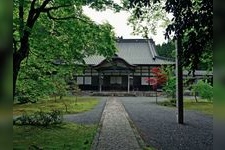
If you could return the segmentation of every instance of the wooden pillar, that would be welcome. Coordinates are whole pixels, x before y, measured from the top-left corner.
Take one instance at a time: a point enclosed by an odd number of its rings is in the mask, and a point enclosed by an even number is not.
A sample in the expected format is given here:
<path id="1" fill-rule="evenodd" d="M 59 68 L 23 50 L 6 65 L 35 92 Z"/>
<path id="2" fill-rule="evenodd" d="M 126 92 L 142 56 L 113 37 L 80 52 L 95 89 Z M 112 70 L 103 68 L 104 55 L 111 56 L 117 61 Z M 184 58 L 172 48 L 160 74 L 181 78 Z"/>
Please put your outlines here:
<path id="1" fill-rule="evenodd" d="M 128 94 L 130 91 L 130 74 L 129 71 L 127 76 L 128 78 L 128 84 L 127 87 L 128 85 L 127 90 Z"/>
<path id="2" fill-rule="evenodd" d="M 179 32 L 177 36 L 176 47 L 177 54 L 176 63 L 176 101 L 178 110 L 177 119 L 177 120 L 179 124 L 183 124 L 184 120 L 183 107 L 183 72 L 182 67 L 183 69 L 182 65 L 183 67 L 182 60 L 182 43 L 181 38 L 179 34 Z"/>
<path id="3" fill-rule="evenodd" d="M 99 92 L 102 92 L 102 81 L 101 72 L 99 72 Z"/>

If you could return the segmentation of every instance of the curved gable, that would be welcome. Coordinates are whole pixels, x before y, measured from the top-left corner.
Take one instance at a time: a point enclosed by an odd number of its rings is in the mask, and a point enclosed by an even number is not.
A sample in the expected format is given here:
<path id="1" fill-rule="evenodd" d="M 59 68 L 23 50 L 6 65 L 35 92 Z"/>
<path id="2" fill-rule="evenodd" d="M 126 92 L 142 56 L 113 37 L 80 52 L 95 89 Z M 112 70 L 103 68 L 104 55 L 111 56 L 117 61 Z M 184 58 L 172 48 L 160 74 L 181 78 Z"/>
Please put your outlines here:
<path id="1" fill-rule="evenodd" d="M 110 60 L 104 59 L 103 61 L 93 67 L 94 69 L 99 70 L 106 70 L 110 69 L 109 70 L 113 69 L 114 71 L 114 69 L 121 70 L 134 70 L 134 68 L 135 66 L 130 64 L 125 60 L 124 59 L 117 56 L 115 56 Z"/>

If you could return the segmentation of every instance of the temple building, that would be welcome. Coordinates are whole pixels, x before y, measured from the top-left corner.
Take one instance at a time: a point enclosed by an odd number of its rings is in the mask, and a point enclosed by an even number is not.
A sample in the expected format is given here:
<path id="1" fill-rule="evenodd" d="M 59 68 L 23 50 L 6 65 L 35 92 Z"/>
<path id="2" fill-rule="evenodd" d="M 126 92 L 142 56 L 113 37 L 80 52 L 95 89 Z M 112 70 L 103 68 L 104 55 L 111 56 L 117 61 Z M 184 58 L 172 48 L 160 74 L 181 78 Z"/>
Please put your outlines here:
<path id="1" fill-rule="evenodd" d="M 83 75 L 77 75 L 76 80 L 78 85 L 81 90 L 96 91 L 128 91 L 126 92 L 133 91 L 144 91 L 149 90 L 152 88 L 146 80 L 146 78 L 154 76 L 150 71 L 152 67 L 164 65 L 175 65 L 175 62 L 163 57 L 161 57 L 157 54 L 154 41 L 151 39 L 126 39 L 118 38 L 117 41 L 117 47 L 118 51 L 112 58 L 110 62 L 102 56 L 92 56 L 84 59 L 88 66 L 84 71 Z"/>

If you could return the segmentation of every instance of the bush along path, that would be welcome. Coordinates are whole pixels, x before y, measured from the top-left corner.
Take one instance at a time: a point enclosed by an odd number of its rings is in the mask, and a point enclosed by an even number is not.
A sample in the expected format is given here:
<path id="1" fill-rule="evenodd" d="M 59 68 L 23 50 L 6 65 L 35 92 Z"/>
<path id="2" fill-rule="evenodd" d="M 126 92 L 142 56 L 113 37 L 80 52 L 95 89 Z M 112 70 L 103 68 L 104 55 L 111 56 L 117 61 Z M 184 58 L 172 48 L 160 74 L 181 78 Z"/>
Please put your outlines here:
<path id="1" fill-rule="evenodd" d="M 137 138 L 138 136 L 134 130 L 131 126 L 129 120 L 129 118 L 123 106 L 119 100 L 115 98 L 112 97 L 107 100 L 106 105 L 104 109 L 100 123 L 100 127 L 99 132 L 96 136 L 94 141 L 92 145 L 92 150 L 140 150 L 139 141 L 138 143 Z"/>
<path id="2" fill-rule="evenodd" d="M 102 111 L 104 108 L 106 100 L 101 98 L 100 103 L 88 111 L 84 112 L 80 110 L 83 113 L 65 115 L 60 111 L 52 111 L 50 112 L 38 111 L 34 113 L 29 113 L 21 115 L 14 116 L 13 119 L 14 126 L 13 127 L 13 145 L 15 149 L 78 149 L 89 150 L 96 132 L 97 125 L 101 117 Z M 83 108 L 86 108 L 86 106 L 89 106 L 89 102 L 83 104 Z"/>

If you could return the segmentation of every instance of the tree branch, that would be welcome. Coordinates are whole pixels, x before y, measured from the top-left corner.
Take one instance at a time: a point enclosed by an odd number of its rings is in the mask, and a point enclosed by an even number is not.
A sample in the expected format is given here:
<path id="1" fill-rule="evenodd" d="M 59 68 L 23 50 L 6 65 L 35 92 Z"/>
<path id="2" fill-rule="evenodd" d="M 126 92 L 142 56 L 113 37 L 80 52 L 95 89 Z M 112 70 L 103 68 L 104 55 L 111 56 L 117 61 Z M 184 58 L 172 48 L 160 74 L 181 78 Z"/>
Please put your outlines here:
<path id="1" fill-rule="evenodd" d="M 24 26 L 24 0 L 20 0 L 19 3 L 19 23 L 20 21 L 19 26 L 19 31 L 20 37 L 22 37 Z"/>
<path id="2" fill-rule="evenodd" d="M 48 12 L 52 10 L 56 10 L 60 8 L 71 7 L 73 5 L 60 5 L 62 6 L 57 6 L 53 7 L 45 8 L 42 10 L 40 11 L 44 12 Z"/>
<path id="3" fill-rule="evenodd" d="M 35 6 L 34 8 L 36 0 L 33 0 L 31 4 L 31 5 L 27 21 L 27 26 L 31 28 L 32 28 L 34 24 L 39 16 L 41 12 L 47 5 L 50 1 L 53 1 L 51 0 L 46 0 L 42 3 L 40 7 L 35 9 Z"/>
<path id="4" fill-rule="evenodd" d="M 73 16 L 69 16 L 60 18 L 54 17 L 50 14 L 50 11 L 47 11 L 47 17 L 48 15 L 49 19 L 56 20 L 61 20 L 74 19 L 80 19 L 77 17 Z"/>
<path id="5" fill-rule="evenodd" d="M 89 21 L 75 16 L 74 15 L 58 18 L 51 15 L 50 11 L 55 10 L 62 8 L 70 7 L 73 5 L 69 4 L 65 4 L 65 5 L 56 6 L 52 7 L 44 8 L 46 7 L 40 7 L 39 10 L 41 12 L 46 12 L 49 19 L 51 19 L 57 21 L 64 20 L 73 19 L 77 19 L 81 21 L 91 25 L 93 23 Z"/>
<path id="6" fill-rule="evenodd" d="M 35 9 L 35 6 L 36 0 L 32 0 L 31 7 L 31 9 Z"/>
<path id="7" fill-rule="evenodd" d="M 47 14 L 48 18 L 56 21 L 65 20 L 72 19 L 76 19 L 88 24 L 90 25 L 94 24 L 92 22 L 79 17 L 77 17 L 73 15 L 59 18 L 55 17 L 51 15 L 50 11 L 47 11 Z"/>
<path id="8" fill-rule="evenodd" d="M 13 48 L 14 52 L 13 53 L 17 51 L 17 46 L 18 40 L 17 42 L 13 36 Z"/>
<path id="9" fill-rule="evenodd" d="M 42 4 L 39 9 L 42 10 L 46 7 L 49 2 L 53 0 L 45 0 Z"/>

